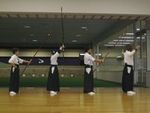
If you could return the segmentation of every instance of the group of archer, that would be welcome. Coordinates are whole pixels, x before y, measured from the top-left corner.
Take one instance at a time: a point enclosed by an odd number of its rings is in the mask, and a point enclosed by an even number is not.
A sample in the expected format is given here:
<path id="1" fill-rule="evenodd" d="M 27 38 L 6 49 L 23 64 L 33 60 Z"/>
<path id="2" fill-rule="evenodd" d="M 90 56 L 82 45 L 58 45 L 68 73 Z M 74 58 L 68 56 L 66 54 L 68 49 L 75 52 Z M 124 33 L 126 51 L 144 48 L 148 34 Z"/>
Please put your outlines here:
<path id="1" fill-rule="evenodd" d="M 134 72 L 133 68 L 134 62 L 134 55 L 136 51 L 139 47 L 133 48 L 133 46 L 131 45 L 127 45 L 124 52 L 123 51 L 124 59 L 124 66 L 122 80 L 122 88 L 123 92 L 130 96 L 135 95 L 135 93 L 133 89 Z M 51 94 L 49 95 L 54 96 L 58 94 L 60 90 L 59 79 L 58 64 L 57 60 L 60 55 L 61 52 L 64 51 L 64 45 L 63 45 L 56 51 L 52 51 L 51 53 L 50 62 L 50 66 L 47 84 L 47 91 Z M 84 59 L 84 63 L 85 67 L 84 72 L 84 93 L 86 93 L 90 95 L 95 95 L 94 88 L 93 69 L 94 62 L 99 63 L 101 63 L 100 64 L 104 62 L 104 58 L 102 59 L 95 59 L 92 55 L 92 48 L 88 48 L 85 50 Z M 15 96 L 19 91 L 19 82 L 20 78 L 19 73 L 20 69 L 19 68 L 19 64 L 26 63 L 26 64 L 30 64 L 32 61 L 33 60 L 27 61 L 20 58 L 19 57 L 19 49 L 15 48 L 13 50 L 13 54 L 9 60 L 8 62 L 11 64 L 11 70 L 9 86 L 9 92 L 10 96 Z"/>

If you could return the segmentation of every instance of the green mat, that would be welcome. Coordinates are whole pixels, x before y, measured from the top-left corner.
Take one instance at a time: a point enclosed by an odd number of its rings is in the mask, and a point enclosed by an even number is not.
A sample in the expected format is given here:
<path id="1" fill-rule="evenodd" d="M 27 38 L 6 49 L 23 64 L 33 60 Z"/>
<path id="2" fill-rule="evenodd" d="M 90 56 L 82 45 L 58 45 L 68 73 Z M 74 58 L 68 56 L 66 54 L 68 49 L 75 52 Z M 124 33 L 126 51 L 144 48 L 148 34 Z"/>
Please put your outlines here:
<path id="1" fill-rule="evenodd" d="M 47 79 L 46 77 L 21 77 L 20 79 L 20 83 L 21 87 L 46 87 Z M 63 77 L 65 78 L 60 78 L 60 86 L 63 87 L 83 87 L 83 78 L 79 78 Z M 118 83 L 107 81 L 95 79 L 94 82 L 95 87 L 120 87 L 121 85 L 122 84 Z M 9 78 L 7 77 L 0 77 L 0 87 L 8 87 L 9 83 Z"/>

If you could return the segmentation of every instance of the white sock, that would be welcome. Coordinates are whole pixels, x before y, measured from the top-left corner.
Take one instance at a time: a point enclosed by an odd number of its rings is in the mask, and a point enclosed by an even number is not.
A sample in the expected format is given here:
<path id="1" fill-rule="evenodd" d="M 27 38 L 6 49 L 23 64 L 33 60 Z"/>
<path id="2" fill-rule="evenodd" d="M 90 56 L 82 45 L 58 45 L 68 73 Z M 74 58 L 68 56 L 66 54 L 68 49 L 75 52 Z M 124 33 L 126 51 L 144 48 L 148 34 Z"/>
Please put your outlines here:
<path id="1" fill-rule="evenodd" d="M 88 94 L 92 96 L 93 95 L 95 95 L 95 92 L 89 92 Z"/>
<path id="2" fill-rule="evenodd" d="M 15 96 L 17 94 L 15 93 L 17 92 L 11 91 L 9 92 L 10 96 Z"/>

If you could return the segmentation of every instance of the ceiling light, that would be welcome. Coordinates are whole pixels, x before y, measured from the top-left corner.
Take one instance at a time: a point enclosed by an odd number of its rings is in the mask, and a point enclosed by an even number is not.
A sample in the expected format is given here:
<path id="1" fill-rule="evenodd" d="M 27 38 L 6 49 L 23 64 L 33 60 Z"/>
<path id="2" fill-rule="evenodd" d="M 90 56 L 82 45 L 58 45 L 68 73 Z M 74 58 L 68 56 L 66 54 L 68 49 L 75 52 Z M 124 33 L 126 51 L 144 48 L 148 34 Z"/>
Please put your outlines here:
<path id="1" fill-rule="evenodd" d="M 32 27 L 28 25 L 24 25 L 24 28 L 28 29 Z"/>
<path id="2" fill-rule="evenodd" d="M 136 37 L 136 39 L 140 39 L 140 37 Z"/>
<path id="3" fill-rule="evenodd" d="M 72 40 L 73 43 L 76 43 L 78 41 L 76 40 Z"/>
<path id="4" fill-rule="evenodd" d="M 86 26 L 82 26 L 81 29 L 86 30 L 88 30 Z"/>
<path id="5" fill-rule="evenodd" d="M 115 42 L 120 41 L 118 40 L 112 40 Z"/>
<path id="6" fill-rule="evenodd" d="M 134 35 L 134 33 L 126 33 L 126 35 Z"/>
<path id="7" fill-rule="evenodd" d="M 130 42 L 123 42 L 122 44 L 126 45 L 131 44 Z"/>
<path id="8" fill-rule="evenodd" d="M 118 55 L 120 56 L 115 57 L 118 59 L 122 58 L 122 56 Z"/>
<path id="9" fill-rule="evenodd" d="M 80 27 L 83 29 L 87 29 L 87 27 L 85 26 Z"/>
<path id="10" fill-rule="evenodd" d="M 146 37 L 142 37 L 143 41 L 145 38 Z"/>
<path id="11" fill-rule="evenodd" d="M 38 41 L 35 39 L 31 41 L 36 42 Z"/>
<path id="12" fill-rule="evenodd" d="M 135 37 L 127 36 L 121 37 L 121 36 L 118 38 L 125 39 L 133 39 Z"/>
<path id="13" fill-rule="evenodd" d="M 50 32 L 49 31 L 48 36 L 51 36 L 53 34 Z"/>
<path id="14" fill-rule="evenodd" d="M 140 40 L 140 39 L 144 40 L 146 38 L 144 37 L 136 37 L 136 39 Z"/>
<path id="15" fill-rule="evenodd" d="M 127 39 L 123 40 L 112 40 L 115 42 L 133 42 L 135 40 L 131 39 Z"/>
<path id="16" fill-rule="evenodd" d="M 117 45 L 109 44 L 104 44 L 105 47 L 121 47 L 126 45 L 120 44 L 115 44 Z"/>
<path id="17" fill-rule="evenodd" d="M 140 31 L 140 28 L 135 29 L 138 31 Z"/>
<path id="18" fill-rule="evenodd" d="M 81 37 L 81 35 L 79 34 L 77 34 L 76 37 Z"/>
<path id="19" fill-rule="evenodd" d="M 114 46 L 122 44 L 127 45 L 127 44 L 131 44 L 131 42 L 121 42 L 117 43 L 113 42 L 115 43 L 107 43 L 110 45 L 114 45 Z"/>
<path id="20" fill-rule="evenodd" d="M 31 37 L 35 35 L 34 34 L 30 34 Z"/>
<path id="21" fill-rule="evenodd" d="M 48 33 L 48 38 L 52 38 L 52 37 L 51 33 Z"/>

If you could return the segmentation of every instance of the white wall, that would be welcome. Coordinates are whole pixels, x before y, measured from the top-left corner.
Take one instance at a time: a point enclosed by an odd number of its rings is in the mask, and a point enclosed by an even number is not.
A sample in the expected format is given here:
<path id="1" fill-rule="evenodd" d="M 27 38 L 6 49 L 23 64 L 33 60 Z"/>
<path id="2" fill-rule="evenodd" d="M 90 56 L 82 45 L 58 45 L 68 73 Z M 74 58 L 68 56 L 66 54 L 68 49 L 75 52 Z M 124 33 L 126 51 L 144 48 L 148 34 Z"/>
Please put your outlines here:
<path id="1" fill-rule="evenodd" d="M 150 15 L 150 7 L 149 9 L 150 4 L 150 0 L 0 0 L 0 11 L 3 12 L 60 12 L 60 7 L 63 6 L 64 10 L 64 12 L 71 13 L 90 13 L 107 14 L 127 14 L 146 15 Z"/>

